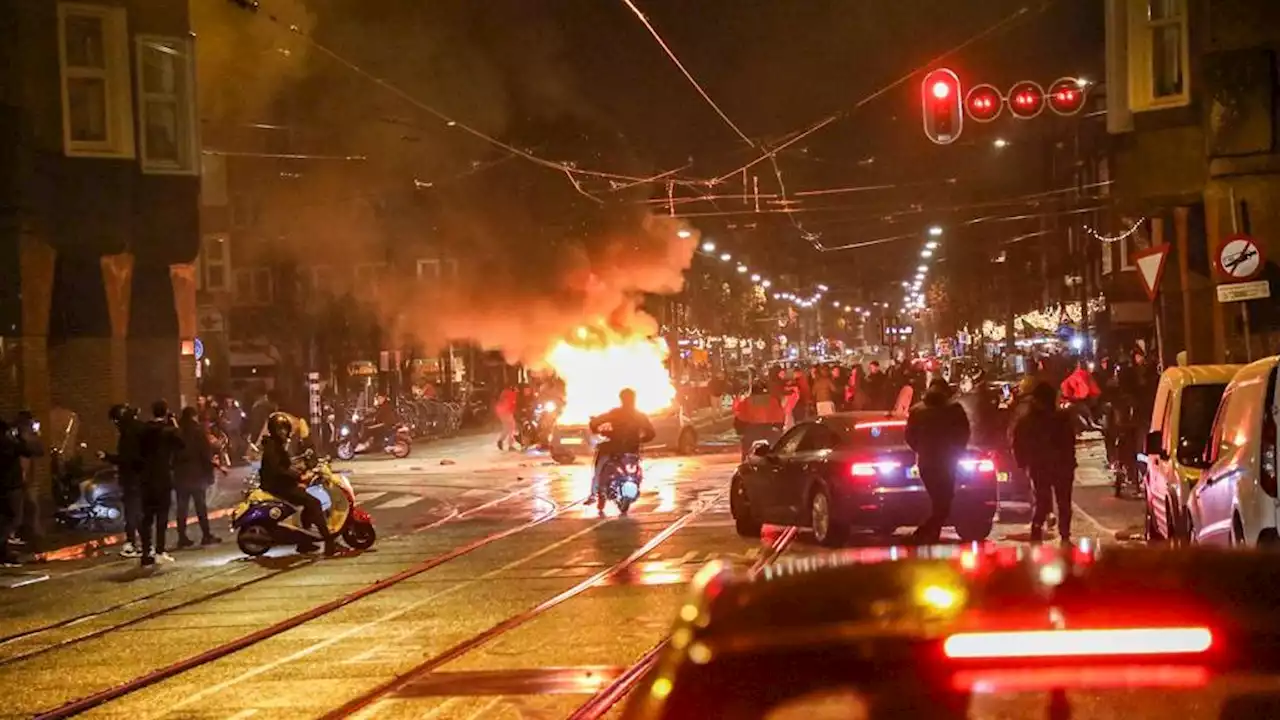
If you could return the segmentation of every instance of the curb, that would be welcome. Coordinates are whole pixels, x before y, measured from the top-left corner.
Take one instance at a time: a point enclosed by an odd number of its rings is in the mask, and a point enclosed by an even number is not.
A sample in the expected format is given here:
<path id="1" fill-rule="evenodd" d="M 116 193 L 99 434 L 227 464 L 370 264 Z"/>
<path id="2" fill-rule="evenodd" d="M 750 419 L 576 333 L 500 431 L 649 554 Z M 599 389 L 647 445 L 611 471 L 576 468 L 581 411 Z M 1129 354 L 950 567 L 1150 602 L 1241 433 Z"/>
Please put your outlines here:
<path id="1" fill-rule="evenodd" d="M 73 545 L 64 547 L 41 553 L 37 553 L 34 558 L 36 562 L 47 562 L 85 559 L 100 550 L 123 543 L 126 537 L 124 533 L 119 533 L 105 536 Z M 209 512 L 208 517 L 210 522 L 229 516 L 235 508 L 225 508 Z M 167 529 L 176 529 L 177 524 L 176 520 L 168 522 Z"/>

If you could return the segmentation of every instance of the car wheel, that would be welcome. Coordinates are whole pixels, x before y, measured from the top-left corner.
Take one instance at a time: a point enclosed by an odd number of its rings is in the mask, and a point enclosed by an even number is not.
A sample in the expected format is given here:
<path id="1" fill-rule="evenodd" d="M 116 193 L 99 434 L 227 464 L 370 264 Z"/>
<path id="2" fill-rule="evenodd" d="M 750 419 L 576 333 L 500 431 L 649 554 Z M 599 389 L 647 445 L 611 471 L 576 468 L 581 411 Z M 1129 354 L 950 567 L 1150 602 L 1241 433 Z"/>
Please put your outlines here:
<path id="1" fill-rule="evenodd" d="M 690 427 L 683 430 L 680 434 L 677 443 L 677 453 L 681 455 L 692 455 L 696 453 L 698 445 L 698 436 L 696 430 Z"/>
<path id="2" fill-rule="evenodd" d="M 735 522 L 735 530 L 741 537 L 760 537 L 762 524 L 754 519 L 746 492 L 745 487 L 739 479 L 735 477 L 731 484 L 730 497 L 730 510 Z"/>
<path id="3" fill-rule="evenodd" d="M 819 544 L 828 547 L 840 547 L 844 542 L 847 535 L 847 528 L 834 516 L 830 496 L 824 488 L 818 487 L 813 492 L 810 499 L 810 523 L 814 538 Z"/>
<path id="4" fill-rule="evenodd" d="M 966 542 L 980 542 L 987 539 L 993 529 L 994 521 L 993 516 L 981 516 L 975 517 L 971 516 L 957 519 L 955 523 L 955 529 L 960 539 Z"/>

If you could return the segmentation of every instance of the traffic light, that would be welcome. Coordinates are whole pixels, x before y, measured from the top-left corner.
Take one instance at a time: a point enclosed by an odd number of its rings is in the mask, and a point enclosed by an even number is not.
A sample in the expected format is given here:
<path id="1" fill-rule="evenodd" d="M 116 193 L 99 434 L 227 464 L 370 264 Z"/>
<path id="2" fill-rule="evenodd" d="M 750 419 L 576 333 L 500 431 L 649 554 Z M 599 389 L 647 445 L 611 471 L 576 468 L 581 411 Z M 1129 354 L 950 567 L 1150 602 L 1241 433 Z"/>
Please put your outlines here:
<path id="1" fill-rule="evenodd" d="M 922 84 L 922 100 L 924 129 L 926 134 L 932 142 L 943 145 L 951 143 L 958 139 L 962 132 L 964 114 L 962 106 L 960 79 L 951 69 L 941 68 L 927 74 Z"/>
<path id="2" fill-rule="evenodd" d="M 970 90 L 966 98 L 966 107 L 970 118 L 978 122 L 984 123 L 993 121 L 1001 114 L 1004 104 L 1003 97 L 997 88 L 988 84 L 982 84 L 974 87 Z"/>
<path id="3" fill-rule="evenodd" d="M 1021 119 L 1031 119 L 1042 113 L 1046 103 L 1045 94 L 1040 85 L 1032 81 L 1023 81 L 1014 85 L 1009 94 L 1009 100 L 1010 110 L 1014 117 Z"/>
<path id="4" fill-rule="evenodd" d="M 1066 77 L 1058 80 L 1051 84 L 1048 90 L 1048 102 L 1050 109 L 1058 115 L 1065 116 L 1075 115 L 1083 109 L 1086 96 L 1086 87 L 1075 78 Z"/>

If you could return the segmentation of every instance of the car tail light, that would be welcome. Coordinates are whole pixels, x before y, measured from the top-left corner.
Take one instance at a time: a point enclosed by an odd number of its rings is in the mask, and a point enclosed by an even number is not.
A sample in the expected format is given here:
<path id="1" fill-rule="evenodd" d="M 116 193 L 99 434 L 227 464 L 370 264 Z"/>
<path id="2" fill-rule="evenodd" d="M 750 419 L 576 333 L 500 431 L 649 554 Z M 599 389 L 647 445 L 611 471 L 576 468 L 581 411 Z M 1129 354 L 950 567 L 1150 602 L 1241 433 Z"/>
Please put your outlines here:
<path id="1" fill-rule="evenodd" d="M 990 459 L 978 459 L 970 458 L 959 461 L 959 466 L 964 470 L 968 472 L 976 472 L 986 474 L 994 473 L 996 469 L 994 461 Z"/>
<path id="2" fill-rule="evenodd" d="M 952 688 L 960 692 L 978 692 L 990 694 L 1005 694 L 1068 689 L 1123 689 L 1159 687 L 1186 688 L 1206 686 L 1212 676 L 1208 667 L 1193 665 L 1119 665 L 1105 664 L 1096 666 L 1070 667 L 1040 667 L 978 670 L 957 672 L 952 678 Z"/>
<path id="3" fill-rule="evenodd" d="M 986 659 L 1009 658 L 1043 658 L 1085 656 L 1117 656 L 1194 654 L 1206 652 L 1212 646 L 1213 636 L 1209 629 L 1202 627 L 1165 627 L 1153 628 L 1095 629 L 962 633 L 949 636 L 944 643 L 944 653 L 950 658 Z"/>
<path id="4" fill-rule="evenodd" d="M 868 462 L 854 463 L 851 467 L 851 475 L 859 478 L 875 477 L 882 473 L 887 473 L 900 468 L 901 464 L 897 462 L 885 461 L 880 462 Z"/>
<path id="5" fill-rule="evenodd" d="M 856 423 L 853 429 L 885 428 L 886 427 L 905 427 L 907 423 L 905 420 L 885 420 L 883 421 L 871 421 Z"/>

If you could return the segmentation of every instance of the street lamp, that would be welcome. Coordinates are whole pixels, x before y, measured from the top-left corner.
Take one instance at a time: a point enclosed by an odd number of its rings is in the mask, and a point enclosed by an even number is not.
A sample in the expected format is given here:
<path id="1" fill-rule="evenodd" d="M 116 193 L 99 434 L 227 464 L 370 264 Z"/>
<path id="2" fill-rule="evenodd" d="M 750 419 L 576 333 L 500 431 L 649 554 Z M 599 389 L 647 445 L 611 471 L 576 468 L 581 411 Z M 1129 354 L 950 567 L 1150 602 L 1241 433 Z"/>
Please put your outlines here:
<path id="1" fill-rule="evenodd" d="M 765 279 L 761 281 L 761 283 L 762 287 L 767 288 L 771 287 L 772 284 L 770 280 L 766 279 Z"/>
<path id="2" fill-rule="evenodd" d="M 922 258 L 929 258 L 933 256 L 933 251 L 927 248 L 922 250 L 920 254 Z"/>
<path id="3" fill-rule="evenodd" d="M 820 284 L 816 287 L 822 292 L 827 292 L 829 289 L 826 285 Z"/>
<path id="4" fill-rule="evenodd" d="M 940 237 L 943 233 L 943 228 L 935 225 L 928 228 L 928 234 L 933 237 Z"/>
<path id="5" fill-rule="evenodd" d="M 927 273 L 928 269 L 928 265 L 921 265 L 917 267 L 917 272 L 921 274 Z"/>
<path id="6" fill-rule="evenodd" d="M 751 277 L 751 281 L 757 283 L 761 282 L 761 276 L 758 274 L 752 274 Z"/>
<path id="7" fill-rule="evenodd" d="M 711 241 L 703 242 L 702 249 L 703 251 L 708 253 L 713 252 L 716 248 L 715 244 Z"/>
<path id="8" fill-rule="evenodd" d="M 1009 145 L 1008 141 L 1002 138 L 998 138 L 993 141 L 993 146 L 997 149 L 1001 149 L 1005 148 Z"/>
<path id="9" fill-rule="evenodd" d="M 680 229 L 677 233 L 678 237 L 682 239 L 687 239 L 691 237 L 692 233 L 687 229 Z"/>
<path id="10" fill-rule="evenodd" d="M 939 243 L 936 241 L 929 241 L 924 247 L 929 250 L 934 250 L 938 247 Z"/>
<path id="11" fill-rule="evenodd" d="M 720 260 L 726 262 L 732 259 L 730 254 L 726 252 L 727 253 L 722 253 L 719 257 Z"/>
<path id="12" fill-rule="evenodd" d="M 738 273 L 743 274 L 748 272 L 747 266 L 739 264 L 736 269 Z"/>

